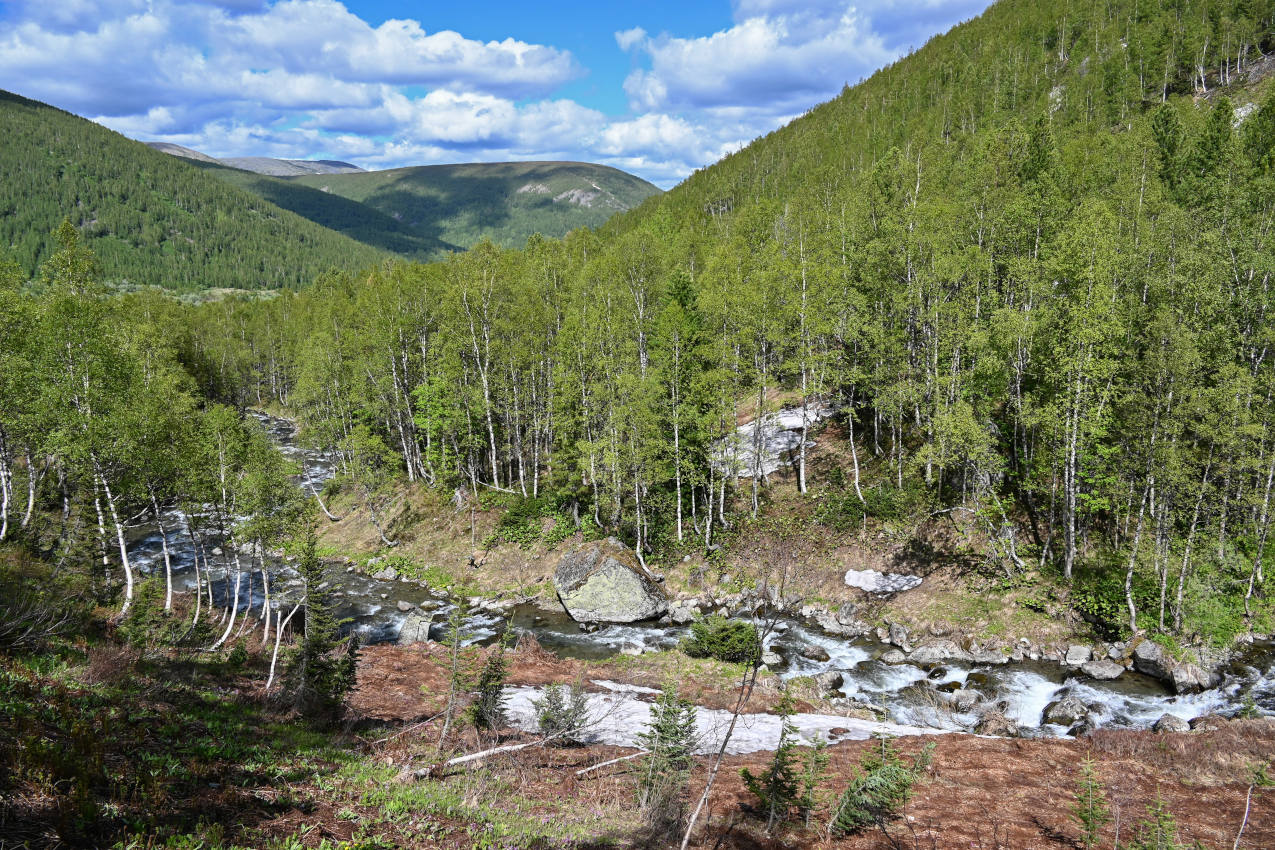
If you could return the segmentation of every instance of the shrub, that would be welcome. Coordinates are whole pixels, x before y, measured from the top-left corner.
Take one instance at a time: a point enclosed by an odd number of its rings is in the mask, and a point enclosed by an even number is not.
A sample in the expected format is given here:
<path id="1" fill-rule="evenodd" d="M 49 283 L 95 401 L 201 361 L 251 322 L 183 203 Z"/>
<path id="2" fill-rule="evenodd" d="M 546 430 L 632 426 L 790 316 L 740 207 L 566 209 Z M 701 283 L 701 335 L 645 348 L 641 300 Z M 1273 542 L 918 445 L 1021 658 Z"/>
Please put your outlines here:
<path id="1" fill-rule="evenodd" d="M 0 595 L 0 650 L 13 651 L 28 651 L 42 649 L 53 639 L 72 632 L 85 620 L 86 608 L 70 588 L 50 578 L 42 581 L 10 569 L 0 569 L 0 586 L 5 590 Z"/>
<path id="2" fill-rule="evenodd" d="M 911 763 L 904 761 L 894 748 L 889 738 L 883 738 L 879 748 L 871 748 L 861 759 L 859 769 L 835 806 L 829 829 L 832 833 L 852 834 L 874 824 L 884 829 L 887 822 L 895 818 L 912 793 L 912 787 L 930 762 L 934 744 L 927 744 Z"/>
<path id="3" fill-rule="evenodd" d="M 478 679 L 476 700 L 469 708 L 470 718 L 477 728 L 489 730 L 500 729 L 506 725 L 505 697 L 503 692 L 507 671 L 507 663 L 505 653 L 509 631 L 505 631 L 506 636 L 494 646 L 488 656 Z"/>
<path id="4" fill-rule="evenodd" d="M 134 597 L 127 613 L 118 626 L 119 635 L 134 649 L 145 650 L 178 643 L 187 630 L 183 620 L 162 609 L 165 589 L 162 579 L 152 578 L 140 583 L 135 590 Z"/>
<path id="5" fill-rule="evenodd" d="M 689 656 L 697 658 L 709 657 L 728 662 L 754 664 L 760 661 L 762 643 L 755 627 L 750 621 L 734 620 L 718 615 L 712 615 L 691 624 L 691 635 L 681 643 L 681 650 Z"/>
<path id="6" fill-rule="evenodd" d="M 1097 777 L 1093 758 L 1086 758 L 1081 764 L 1081 774 L 1077 782 L 1075 801 L 1071 810 L 1073 818 L 1080 827 L 1082 846 L 1089 850 L 1097 845 L 1100 831 L 1111 819 L 1110 808 L 1107 801 L 1104 787 Z"/>
<path id="7" fill-rule="evenodd" d="M 588 720 L 588 709 L 587 696 L 580 683 L 576 682 L 569 687 L 559 683 L 550 684 L 546 687 L 542 698 L 533 701 L 539 730 L 545 737 L 564 738 L 584 727 Z"/>
<path id="8" fill-rule="evenodd" d="M 780 701 L 777 709 L 781 719 L 781 732 L 779 741 L 769 766 L 759 775 L 755 775 L 745 767 L 740 773 L 745 785 L 759 800 L 759 809 L 766 817 L 768 831 L 777 824 L 789 820 L 793 808 L 797 806 L 802 796 L 802 783 L 798 773 L 798 764 L 795 739 L 796 729 L 789 719 L 793 711 L 793 702 L 785 693 Z"/>
<path id="9" fill-rule="evenodd" d="M 304 636 L 289 666 L 290 688 L 298 708 L 304 712 L 319 717 L 330 717 L 338 712 L 346 692 L 354 685 L 357 660 L 357 640 L 354 635 L 344 639 L 340 634 L 340 623 L 333 614 L 330 600 L 322 588 L 324 573 L 316 552 L 316 538 L 312 529 L 306 529 L 296 567 L 305 585 Z"/>
<path id="10" fill-rule="evenodd" d="M 651 709 L 651 726 L 637 737 L 638 745 L 649 751 L 637 777 L 639 809 L 653 843 L 659 843 L 679 832 L 685 813 L 683 797 L 689 778 L 695 741 L 696 710 L 693 704 L 679 697 L 675 688 L 666 687 Z"/>

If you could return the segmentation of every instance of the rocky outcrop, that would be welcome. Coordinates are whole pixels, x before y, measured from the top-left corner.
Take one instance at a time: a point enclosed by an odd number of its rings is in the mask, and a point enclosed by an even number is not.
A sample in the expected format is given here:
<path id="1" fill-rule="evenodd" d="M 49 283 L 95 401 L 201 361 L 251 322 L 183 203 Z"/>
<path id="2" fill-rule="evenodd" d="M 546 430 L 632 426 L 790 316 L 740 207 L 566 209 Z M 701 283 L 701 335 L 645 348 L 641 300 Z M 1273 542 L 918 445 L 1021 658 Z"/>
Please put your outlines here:
<path id="1" fill-rule="evenodd" d="M 580 623 L 626 623 L 658 617 L 668 611 L 668 601 L 656 578 L 639 563 L 634 553 L 615 537 L 583 544 L 559 560 L 553 580 L 559 598 L 568 614 Z"/>
<path id="2" fill-rule="evenodd" d="M 1168 684 L 1179 694 L 1194 693 L 1215 686 L 1218 682 L 1218 677 L 1193 664 L 1176 661 L 1163 647 L 1143 638 L 1136 643 L 1131 654 L 1134 669 Z"/>
<path id="3" fill-rule="evenodd" d="M 924 643 L 916 647 L 909 656 L 909 662 L 916 664 L 931 664 L 949 660 L 970 661 L 971 657 L 969 653 L 959 647 L 954 641 L 947 639 L 939 639 Z"/>
<path id="4" fill-rule="evenodd" d="M 429 633 L 433 620 L 433 613 L 414 609 L 404 620 L 396 642 L 400 646 L 429 642 Z"/>

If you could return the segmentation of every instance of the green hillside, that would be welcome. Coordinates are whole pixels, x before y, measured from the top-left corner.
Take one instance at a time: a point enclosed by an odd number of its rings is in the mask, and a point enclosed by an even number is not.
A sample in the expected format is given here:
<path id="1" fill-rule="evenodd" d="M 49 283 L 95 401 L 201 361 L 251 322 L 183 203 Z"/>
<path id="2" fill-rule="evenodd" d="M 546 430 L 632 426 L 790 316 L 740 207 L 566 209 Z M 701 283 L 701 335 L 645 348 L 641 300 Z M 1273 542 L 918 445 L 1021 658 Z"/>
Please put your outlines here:
<path id="1" fill-rule="evenodd" d="M 7 92 L 0 92 L 0 246 L 7 246 L 25 273 L 31 276 L 55 248 L 52 232 L 63 218 L 69 217 L 101 260 L 107 281 L 157 285 L 184 292 L 217 288 L 259 289 L 304 286 L 329 268 L 356 269 L 376 263 L 387 255 L 381 248 L 364 245 L 282 209 L 245 190 L 227 185 L 193 164 L 156 151 L 87 120 Z M 386 244 L 400 244 L 387 236 Z"/>
<path id="2" fill-rule="evenodd" d="M 785 512 L 800 538 L 851 533 L 880 520 L 880 538 L 931 550 L 934 537 L 958 536 L 950 558 L 969 559 L 1010 587 L 1035 587 L 1037 610 L 1057 599 L 1110 634 L 1159 633 L 1169 641 L 1226 643 L 1244 632 L 1275 628 L 1275 605 L 1264 583 L 1275 504 L 1275 287 L 1275 97 L 1271 96 L 1273 3 L 1121 0 L 1100 6 L 1006 0 L 825 104 L 601 228 L 519 251 L 473 250 L 442 264 L 403 269 L 353 285 L 335 279 L 290 301 L 204 313 L 219 362 L 250 362 L 243 394 L 273 393 L 335 446 L 352 421 L 366 421 L 409 473 L 430 481 L 524 487 L 662 558 L 766 516 L 768 501 L 792 498 L 777 482 L 794 480 L 801 495 Z M 858 443 L 808 469 L 804 456 L 789 457 L 774 475 L 758 464 L 722 475 L 720 447 L 742 421 L 806 397 L 840 408 L 840 436 Z M 243 324 L 242 308 L 269 328 L 294 325 L 295 348 L 263 337 L 247 350 L 223 330 Z M 385 174 L 306 179 L 363 198 L 396 196 Z M 343 327 L 343 359 L 322 358 L 324 328 Z"/>
<path id="3" fill-rule="evenodd" d="M 504 247 L 521 247 L 534 232 L 557 238 L 576 228 L 600 226 L 618 212 L 623 212 L 660 192 L 654 185 L 622 171 L 601 165 L 573 162 L 513 162 L 423 166 L 372 172 L 290 177 L 288 182 L 317 189 L 357 201 L 406 225 L 426 240 L 436 240 L 467 248 L 486 238 Z"/>
<path id="4" fill-rule="evenodd" d="M 411 259 L 422 260 L 436 259 L 448 251 L 459 250 L 460 246 L 450 244 L 424 233 L 368 205 L 285 178 L 270 176 L 217 164 L 192 161 L 192 165 L 206 170 L 209 174 L 226 183 L 249 192 L 299 216 L 364 244 Z"/>

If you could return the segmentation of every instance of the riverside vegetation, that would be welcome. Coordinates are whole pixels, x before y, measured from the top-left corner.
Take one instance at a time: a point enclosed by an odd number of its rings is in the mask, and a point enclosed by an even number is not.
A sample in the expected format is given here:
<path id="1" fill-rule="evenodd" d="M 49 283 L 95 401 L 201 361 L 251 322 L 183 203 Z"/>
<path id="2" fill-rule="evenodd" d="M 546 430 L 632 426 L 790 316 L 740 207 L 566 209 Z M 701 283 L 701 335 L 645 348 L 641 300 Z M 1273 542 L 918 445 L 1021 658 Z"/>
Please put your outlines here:
<path id="1" fill-rule="evenodd" d="M 1275 223 L 1275 96 L 1270 87 L 1273 9 L 1269 2 L 1113 2 L 1099 7 L 1005 1 L 778 131 L 602 227 L 508 251 L 488 242 L 429 266 L 367 257 L 319 276 L 323 252 L 288 270 L 310 286 L 267 300 L 235 299 L 189 307 L 156 291 L 110 294 L 98 258 L 74 225 L 9 238 L 19 257 L 0 268 L 0 543 L 4 574 L 0 827 L 31 846 L 448 845 L 488 847 L 612 841 L 754 842 L 775 831 L 861 846 L 909 839 L 893 816 L 914 789 L 956 807 L 939 780 L 982 752 L 1020 759 L 996 741 L 945 740 L 931 753 L 872 744 L 857 771 L 785 755 L 722 773 L 717 792 L 762 808 L 762 818 L 685 830 L 684 801 L 719 775 L 687 765 L 677 697 L 665 696 L 652 752 L 671 787 L 623 771 L 604 781 L 612 807 L 573 811 L 535 779 L 526 752 L 553 761 L 554 789 L 611 753 L 592 748 L 512 749 L 500 765 L 409 782 L 402 767 L 500 743 L 498 682 L 548 662 L 527 649 L 494 658 L 456 643 L 426 712 L 392 729 L 333 729 L 355 663 L 323 612 L 311 513 L 283 458 L 241 411 L 247 405 L 287 411 L 340 468 L 330 491 L 367 518 L 385 551 L 396 549 L 406 502 L 512 507 L 511 535 L 538 535 L 537 519 L 587 535 L 615 534 L 655 563 L 738 546 L 769 515 L 777 489 L 760 451 L 724 450 L 739 424 L 792 405 L 803 421 L 788 471 L 808 520 L 847 539 L 887 525 L 908 530 L 939 516 L 961 517 L 979 571 L 1010 591 L 1039 584 L 1109 635 L 1148 635 L 1172 648 L 1230 645 L 1275 629 L 1267 572 L 1275 470 L 1271 223 Z M 1167 777 L 1163 800 L 1128 776 L 1215 768 L 1200 780 L 1229 803 L 1193 813 L 1193 829 L 1241 847 L 1269 836 L 1266 772 L 1247 748 L 1270 745 L 1267 721 L 1253 720 L 1170 745 L 1100 730 L 1084 743 L 1123 765 L 1124 846 L 1181 847 L 1175 814 L 1198 793 Z M 129 563 L 128 526 L 144 515 L 162 524 L 175 510 L 200 548 L 194 594 L 181 594 Z M 1076 742 L 1024 742 L 1080 777 L 1074 813 L 1085 845 L 1112 840 L 1104 788 Z M 275 549 L 310 570 L 299 641 L 254 566 Z M 841 463 L 816 468 L 807 449 L 817 403 L 836 406 Z M 730 642 L 743 660 L 741 705 L 757 680 L 757 648 L 710 622 L 696 640 Z M 194 287 L 199 265 L 175 246 L 174 289 Z M 473 669 L 486 696 L 471 715 L 454 710 Z M 556 688 L 547 721 L 556 733 L 578 697 Z M 265 685 L 281 642 L 288 676 Z M 266 594 L 259 619 L 231 601 Z M 969 844 L 974 826 L 947 824 Z"/>

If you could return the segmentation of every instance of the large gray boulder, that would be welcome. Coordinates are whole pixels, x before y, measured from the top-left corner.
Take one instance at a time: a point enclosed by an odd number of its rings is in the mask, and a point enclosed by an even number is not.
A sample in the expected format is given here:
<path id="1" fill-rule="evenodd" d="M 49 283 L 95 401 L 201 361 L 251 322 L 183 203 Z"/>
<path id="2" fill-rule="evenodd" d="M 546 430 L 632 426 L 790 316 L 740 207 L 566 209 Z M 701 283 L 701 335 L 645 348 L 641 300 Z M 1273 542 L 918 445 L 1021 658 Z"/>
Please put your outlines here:
<path id="1" fill-rule="evenodd" d="M 1081 665 L 1082 672 L 1095 679 L 1104 681 L 1113 680 L 1123 674 L 1124 670 L 1123 666 L 1113 661 L 1103 660 L 1094 660 Z"/>
<path id="2" fill-rule="evenodd" d="M 1193 664 L 1176 661 L 1163 647 L 1144 639 L 1139 641 L 1133 649 L 1132 660 L 1134 668 L 1169 685 L 1179 694 L 1195 693 L 1216 686 L 1219 677 Z"/>
<path id="3" fill-rule="evenodd" d="M 961 648 L 953 641 L 949 639 L 938 639 L 925 642 L 915 648 L 909 656 L 910 663 L 919 664 L 929 664 L 952 660 L 969 662 L 972 658 L 970 654 Z"/>
<path id="4" fill-rule="evenodd" d="M 580 623 L 626 623 L 659 617 L 668 610 L 669 603 L 655 577 L 640 564 L 633 552 L 617 539 L 613 538 L 582 544 L 559 561 L 553 580 L 559 599 L 570 616 Z"/>
<path id="5" fill-rule="evenodd" d="M 407 615 L 402 624 L 396 643 L 402 646 L 428 642 L 430 629 L 432 625 L 434 617 L 433 613 L 418 610 L 414 610 Z"/>
<path id="6" fill-rule="evenodd" d="M 1042 712 L 1042 723 L 1069 726 L 1083 719 L 1088 714 L 1088 709 L 1080 700 L 1073 696 L 1065 696 L 1048 704 Z"/>

